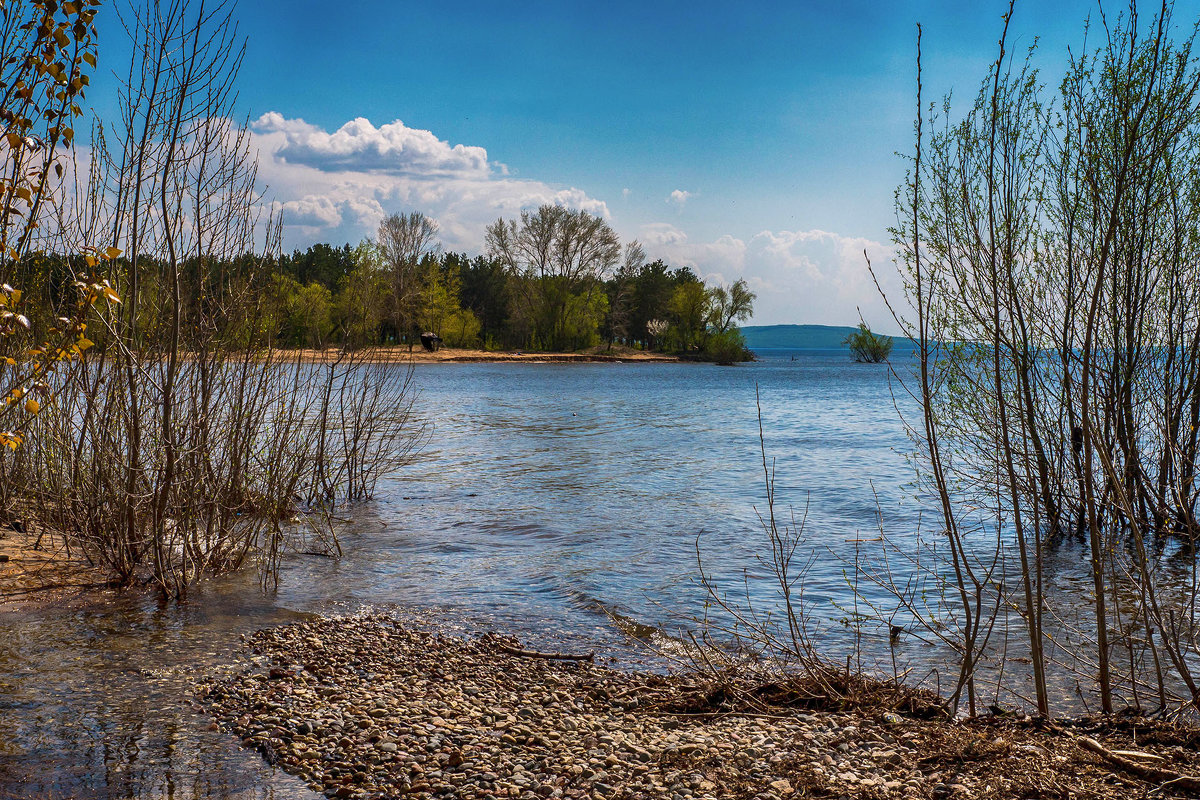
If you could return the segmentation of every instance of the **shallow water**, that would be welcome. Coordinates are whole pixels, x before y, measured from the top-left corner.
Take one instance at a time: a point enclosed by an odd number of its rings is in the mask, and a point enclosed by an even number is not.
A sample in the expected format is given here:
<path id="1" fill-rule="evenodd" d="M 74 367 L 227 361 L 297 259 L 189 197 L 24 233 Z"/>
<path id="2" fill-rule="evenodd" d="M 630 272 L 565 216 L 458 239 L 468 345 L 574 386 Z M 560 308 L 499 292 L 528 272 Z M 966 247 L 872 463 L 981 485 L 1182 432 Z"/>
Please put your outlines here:
<path id="1" fill-rule="evenodd" d="M 755 603 L 773 603 L 777 594 L 758 558 L 766 541 L 757 513 L 766 511 L 756 398 L 757 386 L 768 457 L 776 476 L 777 516 L 803 518 L 817 557 L 803 585 L 816 617 L 824 622 L 822 642 L 833 653 L 853 642 L 853 565 L 878 550 L 878 525 L 903 543 L 920 524 L 903 427 L 898 419 L 886 367 L 852 364 L 843 352 L 772 353 L 761 363 L 730 368 L 696 364 L 433 364 L 417 366 L 418 408 L 432 428 L 430 443 L 411 466 L 379 483 L 377 500 L 359 507 L 340 534 L 345 554 L 340 560 L 295 555 L 285 562 L 278 591 L 263 595 L 253 574 L 208 581 L 185 606 L 162 607 L 141 597 L 67 610 L 31 610 L 0 616 L 0 797 L 288 798 L 314 796 L 219 732 L 187 705 L 189 681 L 238 653 L 239 634 L 309 614 L 347 612 L 363 608 L 418 609 L 469 630 L 495 628 L 516 633 L 533 646 L 598 649 L 624 663 L 661 662 L 623 635 L 674 631 L 705 609 L 706 595 L 697 582 L 697 549 L 722 590 L 748 590 Z M 945 656 L 915 639 L 890 649 L 885 628 L 873 624 L 860 631 L 868 652 L 928 669 Z M 861 581 L 859 593 L 886 613 L 895 599 Z"/>

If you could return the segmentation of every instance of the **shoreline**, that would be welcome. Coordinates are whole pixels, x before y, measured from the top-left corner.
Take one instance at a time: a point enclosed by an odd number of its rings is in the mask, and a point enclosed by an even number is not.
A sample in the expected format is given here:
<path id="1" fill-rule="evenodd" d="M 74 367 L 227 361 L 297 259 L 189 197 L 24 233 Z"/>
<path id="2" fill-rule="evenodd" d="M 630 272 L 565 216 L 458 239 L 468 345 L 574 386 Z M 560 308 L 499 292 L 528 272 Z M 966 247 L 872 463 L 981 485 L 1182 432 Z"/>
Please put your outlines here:
<path id="1" fill-rule="evenodd" d="M 594 352 L 535 352 L 513 351 L 496 352 L 474 349 L 441 348 L 433 353 L 416 347 L 410 352 L 406 345 L 368 348 L 350 352 L 350 356 L 361 363 L 412 363 L 416 364 L 433 363 L 691 363 L 684 359 L 671 355 L 624 349 L 610 351 L 598 350 Z M 341 352 L 333 347 L 323 350 L 305 349 L 281 349 L 276 351 L 282 360 L 299 358 L 318 363 L 330 363 L 338 359 Z"/>
<path id="2" fill-rule="evenodd" d="M 1041 722 L 1019 714 L 970 720 L 911 719 L 877 707 L 854 710 L 729 705 L 721 687 L 689 674 L 670 676 L 605 668 L 582 658 L 563 659 L 521 650 L 516 641 L 492 634 L 469 640 L 428 633 L 384 616 L 325 618 L 257 632 L 247 639 L 253 656 L 239 659 L 240 672 L 202 683 L 197 698 L 221 727 L 271 763 L 303 779 L 312 789 L 334 798 L 431 797 L 596 798 L 757 798 L 763 800 L 808 797 L 901 798 L 996 798 L 1054 796 L 1112 798 L 1188 796 L 1183 786 L 1164 787 L 1166 774 L 1194 773 L 1200 750 L 1200 730 L 1133 718 Z M 1136 775 L 1084 746 L 1084 739 L 1160 770 L 1156 778 Z"/>

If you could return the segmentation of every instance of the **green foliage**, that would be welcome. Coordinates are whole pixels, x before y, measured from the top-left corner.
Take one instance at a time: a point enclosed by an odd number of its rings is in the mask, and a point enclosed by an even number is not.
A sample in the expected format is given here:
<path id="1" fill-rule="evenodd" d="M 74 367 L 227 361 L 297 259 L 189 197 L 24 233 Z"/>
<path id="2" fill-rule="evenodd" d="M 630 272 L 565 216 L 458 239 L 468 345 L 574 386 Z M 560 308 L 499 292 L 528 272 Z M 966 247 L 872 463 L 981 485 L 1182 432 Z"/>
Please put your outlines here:
<path id="1" fill-rule="evenodd" d="M 292 277 L 301 284 L 306 285 L 315 282 L 333 292 L 337 291 L 354 267 L 355 263 L 354 251 L 348 244 L 339 249 L 327 244 L 319 243 L 313 245 L 304 251 L 295 250 L 291 256 L 283 256 L 279 259 L 278 272 Z"/>
<path id="2" fill-rule="evenodd" d="M 711 291 L 699 281 L 690 281 L 680 284 L 675 288 L 668 307 L 673 324 L 674 337 L 680 350 L 685 352 L 702 347 L 706 324 L 711 312 Z"/>
<path id="3" fill-rule="evenodd" d="M 474 313 L 467 309 L 456 308 L 445 317 L 439 333 L 447 346 L 455 348 L 475 348 L 480 347 L 482 343 L 480 322 Z"/>
<path id="4" fill-rule="evenodd" d="M 735 327 L 731 327 L 727 330 L 713 333 L 708 336 L 701 352 L 703 359 L 725 365 L 729 365 L 739 362 L 753 360 L 753 355 L 746 346 L 745 340 L 740 330 Z"/>
<path id="5" fill-rule="evenodd" d="M 523 226 L 543 226 L 565 246 L 600 249 L 589 256 L 546 255 L 555 262 L 540 270 L 521 260 L 526 269 L 515 270 L 505 258 L 443 252 L 432 239 L 437 225 L 418 214 L 397 215 L 386 231 L 389 242 L 367 239 L 355 247 L 320 244 L 266 261 L 267 273 L 240 287 L 230 286 L 231 276 L 255 272 L 233 262 L 190 261 L 185 264 L 186 296 L 193 299 L 196 330 L 249 342 L 265 336 L 281 347 L 362 347 L 386 344 L 415 344 L 417 334 L 430 330 L 454 348 L 578 350 L 606 344 L 679 353 L 712 360 L 743 360 L 750 357 L 740 337 L 719 337 L 737 329 L 736 323 L 750 317 L 754 296 L 742 280 L 727 288 L 706 286 L 689 267 L 674 269 L 661 260 L 647 263 L 641 246 L 634 241 L 621 247 L 609 228 L 582 212 L 543 211 L 514 223 L 492 226 L 492 237 L 526 236 Z M 257 314 L 214 322 L 206 299 L 236 291 L 256 301 Z M 156 308 L 166 287 L 148 269 L 138 291 L 148 299 L 142 308 Z M 147 336 L 160 336 L 165 321 L 144 310 L 136 325 Z M 34 269 L 29 278 L 41 287 L 47 278 Z M 611 258 L 622 255 L 620 267 L 610 274 Z M 62 289 L 49 286 L 37 296 Z"/>
<path id="6" fill-rule="evenodd" d="M 279 299 L 279 306 L 282 311 L 282 318 L 278 320 L 280 339 L 290 344 L 316 348 L 324 348 L 332 331 L 333 295 L 327 287 L 315 281 L 305 286 L 287 275 L 275 275 L 273 289 Z"/>
<path id="7" fill-rule="evenodd" d="M 441 270 L 435 262 L 427 266 L 427 272 L 423 279 L 416 315 L 419 327 L 424 331 L 430 331 L 444 337 L 443 329 L 448 318 L 461 311 L 459 301 L 461 282 L 457 270 Z"/>
<path id="8" fill-rule="evenodd" d="M 379 253 L 372 243 L 368 241 L 359 244 L 353 251 L 353 266 L 335 300 L 337 330 L 344 344 L 354 347 L 372 345 L 380 343 L 386 287 Z"/>
<path id="9" fill-rule="evenodd" d="M 744 279 L 739 279 L 728 289 L 718 286 L 711 290 L 709 325 L 718 333 L 723 333 L 734 327 L 735 322 L 748 320 L 751 316 L 756 295 L 750 291 Z"/>
<path id="10" fill-rule="evenodd" d="M 577 294 L 568 298 L 561 336 L 561 341 L 568 344 L 568 349 L 582 349 L 595 346 L 600 343 L 599 328 L 608 311 L 608 298 L 606 294 L 596 291 Z"/>
<path id="11" fill-rule="evenodd" d="M 894 344 L 892 337 L 872 333 L 868 325 L 860 323 L 857 331 L 850 334 L 843 340 L 843 344 L 848 345 L 854 360 L 860 363 L 880 363 L 887 360 L 893 348 Z"/>
<path id="12" fill-rule="evenodd" d="M 470 261 L 465 256 L 449 253 L 442 262 L 444 266 L 458 268 L 461 282 L 460 301 L 464 309 L 470 310 L 475 316 L 480 326 L 480 336 L 485 342 L 491 340 L 497 349 L 502 346 L 499 342 L 504 339 L 510 323 L 512 299 L 509 282 L 502 263 L 481 255 Z"/>

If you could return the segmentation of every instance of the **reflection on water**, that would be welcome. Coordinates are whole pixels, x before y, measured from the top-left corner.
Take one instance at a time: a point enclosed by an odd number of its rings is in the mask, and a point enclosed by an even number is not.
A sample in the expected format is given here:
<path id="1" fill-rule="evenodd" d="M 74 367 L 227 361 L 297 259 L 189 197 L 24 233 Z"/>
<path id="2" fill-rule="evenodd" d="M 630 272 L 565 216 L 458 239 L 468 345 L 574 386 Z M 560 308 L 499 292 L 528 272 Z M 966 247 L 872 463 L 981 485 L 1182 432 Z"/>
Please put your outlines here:
<path id="1" fill-rule="evenodd" d="M 300 616 L 271 607 L 257 598 L 240 608 L 222 607 L 223 596 L 210 608 L 201 596 L 195 604 L 177 608 L 123 598 L 98 608 L 85 606 L 51 612 L 24 611 L 0 616 L 0 797 L 148 797 L 260 799 L 320 797 L 289 776 L 276 772 L 242 752 L 236 741 L 209 729 L 209 721 L 190 708 L 188 686 L 196 664 L 214 664 L 226 659 L 240 632 L 265 624 L 286 622 Z M 256 596 L 254 581 L 237 580 L 229 591 Z"/>
<path id="2" fill-rule="evenodd" d="M 763 422 L 781 503 L 809 510 L 807 526 L 820 554 L 804 588 L 828 629 L 822 641 L 834 648 L 850 643 L 851 633 L 837 621 L 846 615 L 847 569 L 879 523 L 902 540 L 920 524 L 904 454 L 909 446 L 894 409 L 886 368 L 852 364 L 843 353 L 809 353 L 792 362 L 786 354 L 737 369 L 695 364 L 434 364 L 418 366 L 419 411 L 434 424 L 433 439 L 414 466 L 380 484 L 377 500 L 355 510 L 355 521 L 341 532 L 345 555 L 341 560 L 296 556 L 285 563 L 278 591 L 264 597 L 253 574 L 207 582 L 186 606 L 161 608 L 140 598 L 55 612 L 29 610 L 0 617 L 0 796 L 236 798 L 312 797 L 303 787 L 216 731 L 187 705 L 189 679 L 231 659 L 243 632 L 308 615 L 371 607 L 427 609 L 469 629 L 502 628 L 546 647 L 583 643 L 631 662 L 641 657 L 622 634 L 677 625 L 676 614 L 701 612 L 705 595 L 695 583 L 697 541 L 710 568 L 730 587 L 740 586 L 744 572 L 763 573 L 756 558 L 764 539 L 755 510 L 763 496 L 754 385 L 761 390 Z M 942 654 L 913 640 L 900 645 L 903 660 L 933 665 Z M 887 654 L 887 629 L 868 632 L 868 647 Z M 885 609 L 895 600 L 862 584 L 859 589 Z M 773 593 L 766 582 L 750 583 L 764 601 Z"/>

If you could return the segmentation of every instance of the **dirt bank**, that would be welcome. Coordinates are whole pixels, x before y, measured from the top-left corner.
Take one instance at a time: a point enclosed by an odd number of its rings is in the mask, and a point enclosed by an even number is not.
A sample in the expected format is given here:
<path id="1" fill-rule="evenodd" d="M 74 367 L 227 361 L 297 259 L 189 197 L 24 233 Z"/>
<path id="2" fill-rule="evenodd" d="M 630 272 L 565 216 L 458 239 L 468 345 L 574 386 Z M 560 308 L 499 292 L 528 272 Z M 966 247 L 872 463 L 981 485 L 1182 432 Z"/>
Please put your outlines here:
<path id="1" fill-rule="evenodd" d="M 572 352 L 531 353 L 520 351 L 495 352 L 473 349 L 442 348 L 435 352 L 429 352 L 417 347 L 410 353 L 408 347 L 396 347 L 374 348 L 360 351 L 356 354 L 359 358 L 376 363 L 449 363 L 472 362 L 519 362 L 542 363 L 597 362 L 614 363 L 683 362 L 674 356 L 622 348 L 607 349 L 599 348 L 583 352 Z M 280 351 L 279 355 L 285 358 L 301 356 L 305 359 L 320 362 L 327 362 L 338 358 L 338 351 L 334 349 L 322 350 L 302 350 Z"/>
<path id="2" fill-rule="evenodd" d="M 267 758 L 331 797 L 592 798 L 920 798 L 1119 798 L 1192 796 L 1189 789 L 1162 785 L 1174 771 L 1197 771 L 1200 732 L 1144 720 L 1060 722 L 1051 729 L 1028 719 L 916 720 L 883 712 L 831 713 L 779 708 L 769 713 L 679 713 L 705 694 L 690 678 L 614 671 L 585 661 L 548 660 L 514 653 L 514 642 L 494 637 L 467 641 L 423 633 L 384 617 L 355 617 L 304 623 L 254 634 L 248 644 L 255 655 L 243 673 L 205 683 L 198 692 L 218 723 Z M 1162 771 L 1144 781 L 1081 745 L 1085 737 L 1110 750 L 1137 751 L 1124 757 Z"/>

